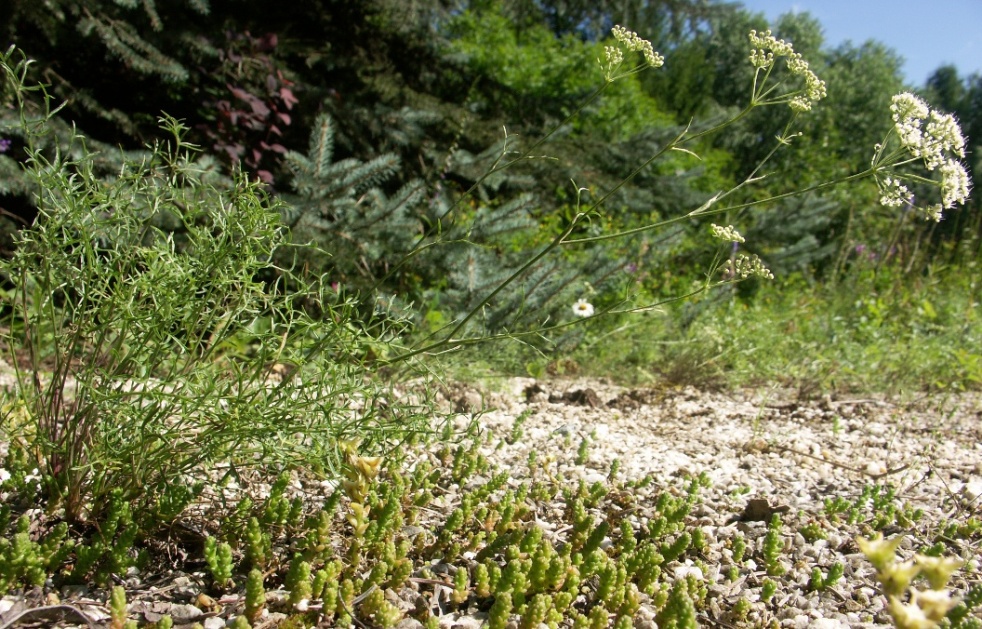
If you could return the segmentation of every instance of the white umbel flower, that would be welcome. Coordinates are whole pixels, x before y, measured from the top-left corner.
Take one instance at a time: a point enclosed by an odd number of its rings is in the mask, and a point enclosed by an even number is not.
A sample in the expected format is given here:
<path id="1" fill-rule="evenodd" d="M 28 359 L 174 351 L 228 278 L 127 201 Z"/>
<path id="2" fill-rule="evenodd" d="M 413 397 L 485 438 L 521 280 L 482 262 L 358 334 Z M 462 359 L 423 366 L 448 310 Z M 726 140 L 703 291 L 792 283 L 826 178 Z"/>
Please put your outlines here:
<path id="1" fill-rule="evenodd" d="M 714 238 L 727 242 L 745 243 L 745 238 L 731 225 L 724 227 L 715 224 L 711 224 L 711 232 Z"/>
<path id="2" fill-rule="evenodd" d="M 896 136 L 901 146 L 909 156 L 921 161 L 926 170 L 938 173 L 940 181 L 934 180 L 941 192 L 941 202 L 914 209 L 929 220 L 939 221 L 942 217 L 942 212 L 964 204 L 968 199 L 971 187 L 969 175 L 959 159 L 965 157 L 965 140 L 957 120 L 954 116 L 931 109 L 924 100 L 909 92 L 903 92 L 894 96 L 890 107 Z M 896 177 L 888 176 L 882 179 L 877 174 L 877 179 L 881 192 L 880 203 L 888 207 L 898 207 L 912 204 L 914 194 Z M 884 146 L 879 144 L 875 148 L 874 164 L 884 152 Z M 907 163 L 910 158 L 895 158 L 902 160 L 900 164 Z M 927 181 L 922 176 L 913 180 Z"/>

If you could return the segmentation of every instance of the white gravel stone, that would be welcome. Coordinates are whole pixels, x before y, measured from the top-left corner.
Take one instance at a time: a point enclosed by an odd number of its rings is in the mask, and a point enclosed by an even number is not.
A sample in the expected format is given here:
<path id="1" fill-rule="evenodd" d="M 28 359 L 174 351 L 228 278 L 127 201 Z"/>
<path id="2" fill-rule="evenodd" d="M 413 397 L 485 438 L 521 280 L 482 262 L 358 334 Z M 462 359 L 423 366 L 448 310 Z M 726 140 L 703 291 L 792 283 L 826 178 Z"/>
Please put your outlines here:
<path id="1" fill-rule="evenodd" d="M 202 626 L 206 629 L 223 629 L 226 625 L 226 621 L 220 617 L 215 616 L 207 618 L 203 621 Z"/>

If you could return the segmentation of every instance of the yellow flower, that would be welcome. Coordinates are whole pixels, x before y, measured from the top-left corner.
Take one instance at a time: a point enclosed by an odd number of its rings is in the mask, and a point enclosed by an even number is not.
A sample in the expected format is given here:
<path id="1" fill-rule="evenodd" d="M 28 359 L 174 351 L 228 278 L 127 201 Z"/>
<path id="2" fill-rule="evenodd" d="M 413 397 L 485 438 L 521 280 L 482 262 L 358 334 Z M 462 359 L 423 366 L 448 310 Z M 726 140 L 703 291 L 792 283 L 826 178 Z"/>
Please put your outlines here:
<path id="1" fill-rule="evenodd" d="M 895 554 L 903 540 L 903 536 L 898 536 L 892 539 L 888 540 L 883 539 L 882 534 L 878 533 L 875 538 L 869 539 L 859 537 L 855 540 L 861 551 L 877 570 L 882 573 L 887 567 L 895 561 Z"/>
<path id="2" fill-rule="evenodd" d="M 920 568 L 922 573 L 928 580 L 933 590 L 941 590 L 945 588 L 952 574 L 963 565 L 963 561 L 948 557 L 932 557 L 919 554 L 915 556 L 915 562 Z"/>
<path id="3" fill-rule="evenodd" d="M 929 619 L 921 608 L 915 604 L 903 604 L 898 598 L 891 596 L 889 600 L 888 608 L 890 613 L 894 620 L 897 629 L 933 629 L 937 627 L 937 623 Z"/>

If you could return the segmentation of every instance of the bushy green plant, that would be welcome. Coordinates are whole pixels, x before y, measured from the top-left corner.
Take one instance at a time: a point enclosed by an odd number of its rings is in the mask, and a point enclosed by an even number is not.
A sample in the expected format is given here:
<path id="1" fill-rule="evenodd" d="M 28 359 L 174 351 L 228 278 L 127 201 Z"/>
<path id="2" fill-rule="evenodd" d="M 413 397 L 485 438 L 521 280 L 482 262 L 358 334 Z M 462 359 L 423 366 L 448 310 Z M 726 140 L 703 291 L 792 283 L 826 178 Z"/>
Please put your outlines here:
<path id="1" fill-rule="evenodd" d="M 123 500 L 143 507 L 133 512 L 153 515 L 159 498 L 171 496 L 170 517 L 195 496 L 184 489 L 204 479 L 210 465 L 225 461 L 253 464 L 316 463 L 323 470 L 338 470 L 342 462 L 335 442 L 346 434 L 358 434 L 375 448 L 420 428 L 421 422 L 391 406 L 383 416 L 375 406 L 382 389 L 365 381 L 359 359 L 373 335 L 354 321 L 353 305 L 340 299 L 325 285 L 291 276 L 288 268 L 272 273 L 271 260 L 286 242 L 279 213 L 257 186 L 241 177 L 227 184 L 211 175 L 207 161 L 198 161 L 179 121 L 165 117 L 160 121 L 171 140 L 150 147 L 147 156 L 106 179 L 96 173 L 82 137 L 74 135 L 64 151 L 47 142 L 50 102 L 40 90 L 24 85 L 28 65 L 12 48 L 0 59 L 6 91 L 20 110 L 26 155 L 25 170 L 34 185 L 39 216 L 33 225 L 19 234 L 17 249 L 0 270 L 10 289 L 4 294 L 10 325 L 6 340 L 12 354 L 47 497 L 63 507 L 68 519 L 98 518 L 111 491 L 121 492 Z M 344 402 L 355 395 L 366 400 L 357 409 Z"/>

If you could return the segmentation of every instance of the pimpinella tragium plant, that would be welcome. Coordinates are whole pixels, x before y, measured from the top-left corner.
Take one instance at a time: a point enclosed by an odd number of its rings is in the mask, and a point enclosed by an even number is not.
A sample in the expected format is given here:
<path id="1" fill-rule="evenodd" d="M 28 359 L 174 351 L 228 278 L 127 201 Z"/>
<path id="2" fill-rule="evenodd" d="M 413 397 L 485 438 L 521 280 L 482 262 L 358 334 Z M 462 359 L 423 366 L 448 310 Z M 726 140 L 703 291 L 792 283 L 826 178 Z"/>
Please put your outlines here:
<path id="1" fill-rule="evenodd" d="M 916 184 L 925 192 L 917 197 L 918 202 L 940 196 L 940 203 L 930 203 L 918 212 L 926 217 L 937 220 L 943 211 L 965 203 L 969 190 L 967 175 L 959 159 L 964 157 L 964 141 L 955 118 L 931 110 L 921 101 L 908 94 L 895 96 L 890 112 L 895 124 L 883 142 L 873 147 L 874 156 L 868 169 L 808 187 L 747 201 L 738 201 L 739 194 L 752 194 L 754 185 L 767 175 L 765 168 L 775 153 L 798 137 L 796 122 L 826 97 L 825 84 L 788 42 L 773 37 L 770 32 L 759 33 L 752 31 L 749 37 L 751 47 L 750 62 L 755 71 L 750 101 L 741 112 L 712 128 L 696 132 L 685 131 L 641 167 L 668 151 L 689 151 L 687 145 L 707 135 L 718 133 L 758 108 L 778 105 L 790 107 L 792 115 L 770 151 L 745 180 L 728 190 L 722 190 L 711 196 L 699 207 L 678 217 L 657 221 L 631 229 L 585 237 L 563 237 L 559 239 L 562 246 L 584 245 L 621 239 L 705 216 L 724 214 L 727 219 L 739 219 L 751 207 L 767 208 L 797 197 L 804 199 L 823 190 L 873 177 L 882 190 L 881 203 L 888 207 L 913 204 L 914 197 L 902 182 Z M 713 225 L 712 235 L 721 243 L 711 267 L 712 285 L 755 277 L 768 279 L 772 276 L 764 252 L 753 253 L 753 243 L 747 243 L 733 224 L 724 226 Z M 586 216 L 601 211 L 605 195 L 582 212 Z"/>
<path id="2" fill-rule="evenodd" d="M 213 176 L 185 139 L 182 123 L 166 117 L 160 121 L 170 140 L 150 147 L 141 161 L 128 161 L 114 176 L 100 177 L 77 134 L 66 148 L 46 142 L 52 104 L 42 88 L 24 85 L 28 63 L 11 48 L 0 59 L 8 104 L 19 111 L 25 146 L 24 170 L 32 182 L 38 214 L 36 222 L 19 233 L 16 252 L 0 265 L 9 324 L 6 339 L 28 421 L 0 419 L 0 433 L 25 446 L 36 460 L 50 506 L 60 506 L 69 520 L 97 518 L 114 490 L 144 519 L 172 520 L 193 499 L 213 464 L 285 466 L 296 462 L 340 475 L 341 459 L 335 441 L 346 436 L 360 438 L 367 454 L 422 428 L 423 418 L 391 399 L 380 412 L 381 385 L 369 383 L 360 357 L 376 338 L 353 317 L 352 306 L 320 283 L 271 266 L 277 251 L 287 244 L 280 213 L 257 185 L 239 176 L 228 182 Z"/>
<path id="3" fill-rule="evenodd" d="M 326 265 L 337 284 L 371 293 L 373 306 L 424 301 L 425 334 L 395 360 L 497 338 L 551 339 L 573 334 L 580 308 L 570 317 L 569 305 L 587 300 L 597 304 L 596 316 L 650 308 L 664 299 L 650 296 L 623 272 L 635 265 L 624 257 L 624 251 L 642 252 L 649 262 L 658 260 L 655 231 L 668 233 L 661 246 L 671 247 L 673 230 L 719 213 L 736 222 L 749 207 L 775 204 L 806 193 L 900 169 L 904 164 L 889 156 L 862 173 L 764 198 L 752 189 L 764 176 L 768 160 L 797 137 L 796 123 L 827 96 L 824 83 L 790 44 L 765 33 L 751 32 L 749 62 L 755 71 L 746 107 L 722 123 L 684 128 L 635 166 L 621 181 L 602 191 L 575 187 L 575 206 L 567 220 L 559 223 L 545 221 L 535 213 L 535 198 L 489 199 L 484 194 L 505 172 L 533 159 L 555 135 L 597 102 L 612 84 L 664 64 L 664 60 L 642 37 L 618 25 L 599 60 L 602 81 L 599 88 L 551 130 L 534 142 L 506 137 L 499 153 L 471 187 L 455 198 L 426 193 L 416 181 L 386 195 L 383 186 L 399 166 L 390 155 L 365 163 L 354 160 L 333 161 L 333 133 L 329 119 L 323 118 L 313 134 L 308 156 L 292 153 L 287 158 L 295 173 L 292 215 L 299 234 L 320 231 L 317 242 L 330 235 L 342 253 Z M 768 153 L 745 180 L 727 190 L 704 194 L 685 211 L 627 229 L 609 230 L 619 192 L 663 157 L 694 154 L 716 135 L 759 108 L 787 106 L 792 114 Z M 726 236 L 709 268 L 707 284 L 677 298 L 689 297 L 714 286 L 755 277 L 771 278 L 766 253 Z"/>
<path id="4" fill-rule="evenodd" d="M 755 70 L 750 100 L 744 109 L 729 119 L 699 131 L 685 129 L 637 166 L 621 183 L 606 191 L 578 197 L 577 210 L 566 232 L 554 237 L 517 270 L 503 280 L 466 315 L 446 326 L 441 340 L 456 336 L 479 314 L 483 319 L 508 297 L 503 286 L 522 287 L 522 295 L 528 295 L 527 282 L 544 263 L 554 260 L 574 266 L 573 261 L 588 259 L 597 246 L 608 248 L 634 243 L 642 250 L 642 241 L 649 233 L 712 215 L 725 214 L 730 221 L 752 206 L 773 203 L 809 192 L 876 175 L 882 171 L 876 168 L 809 188 L 775 195 L 761 201 L 739 202 L 740 197 L 753 196 L 752 188 L 761 178 L 768 160 L 798 135 L 795 124 L 826 96 L 825 85 L 789 43 L 775 38 L 769 33 L 750 32 L 750 62 Z M 672 152 L 691 153 L 700 141 L 720 132 L 755 109 L 785 105 L 793 112 L 789 121 L 764 159 L 745 180 L 728 190 L 721 190 L 702 199 L 696 208 L 676 216 L 617 231 L 603 230 L 607 201 L 626 183 L 640 174 L 658 159 Z M 753 252 L 753 244 L 744 245 L 736 226 L 715 227 L 714 236 L 721 242 L 708 274 L 710 281 L 687 296 L 715 286 L 754 277 L 768 279 L 772 276 L 764 255 Z M 663 60 L 639 36 L 619 27 L 613 31 L 614 40 L 600 60 L 604 82 L 594 98 L 599 98 L 605 87 L 626 75 L 659 66 Z M 578 298 L 598 303 L 595 316 L 647 308 L 653 305 L 637 287 L 628 287 L 616 294 L 604 293 L 590 285 L 591 293 L 582 291 L 587 282 L 569 283 L 569 303 Z M 542 140 L 495 163 L 490 172 L 495 173 L 524 159 L 548 139 L 548 133 Z M 577 308 L 574 315 L 553 319 L 548 329 L 557 330 L 572 322 L 584 309 Z M 901 167 L 900 162 L 884 159 L 878 168 Z M 637 52 L 644 58 L 640 64 L 632 66 L 628 59 Z"/>

